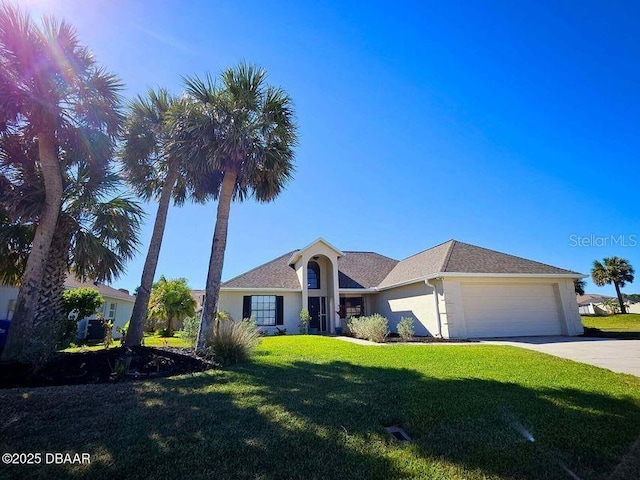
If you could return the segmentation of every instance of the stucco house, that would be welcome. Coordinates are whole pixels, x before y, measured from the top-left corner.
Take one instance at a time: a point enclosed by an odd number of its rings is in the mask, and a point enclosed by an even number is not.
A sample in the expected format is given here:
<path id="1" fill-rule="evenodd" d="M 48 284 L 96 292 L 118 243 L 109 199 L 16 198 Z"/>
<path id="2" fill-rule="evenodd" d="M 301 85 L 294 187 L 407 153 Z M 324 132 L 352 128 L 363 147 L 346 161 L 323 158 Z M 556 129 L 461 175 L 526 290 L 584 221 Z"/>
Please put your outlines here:
<path id="1" fill-rule="evenodd" d="M 113 322 L 113 328 L 114 338 L 119 338 L 116 327 L 123 327 L 130 318 L 135 301 L 135 296 L 130 295 L 126 289 L 117 289 L 98 282 L 82 282 L 72 277 L 67 277 L 64 286 L 68 289 L 86 287 L 94 288 L 102 295 L 104 302 L 98 313 L 102 314 L 105 318 Z M 0 325 L 10 325 L 18 293 L 18 288 L 0 285 Z M 78 340 L 91 339 L 99 339 L 104 337 L 104 332 L 101 322 L 97 320 L 97 316 L 93 315 L 78 322 Z"/>
<path id="2" fill-rule="evenodd" d="M 320 238 L 307 246 L 288 253 L 223 283 L 220 292 L 219 309 L 227 312 L 235 319 L 252 317 L 265 332 L 286 328 L 288 333 L 297 333 L 301 308 L 307 308 L 312 316 L 311 328 L 319 332 L 336 333 L 342 330 L 348 317 L 366 314 L 379 313 L 388 318 L 391 330 L 395 332 L 398 321 L 405 315 L 416 319 L 416 334 L 458 338 L 499 337 L 534 335 L 578 335 L 583 333 L 574 290 L 574 279 L 585 277 L 579 273 L 453 240 L 448 241 L 399 261 L 373 252 L 342 251 Z"/>

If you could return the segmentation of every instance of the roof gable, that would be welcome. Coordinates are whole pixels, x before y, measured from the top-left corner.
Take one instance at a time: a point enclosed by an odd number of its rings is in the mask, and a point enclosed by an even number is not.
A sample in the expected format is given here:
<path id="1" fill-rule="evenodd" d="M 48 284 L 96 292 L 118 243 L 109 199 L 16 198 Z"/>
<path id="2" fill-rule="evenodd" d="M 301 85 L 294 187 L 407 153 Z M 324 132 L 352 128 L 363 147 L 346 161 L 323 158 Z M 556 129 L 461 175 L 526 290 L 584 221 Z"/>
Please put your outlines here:
<path id="1" fill-rule="evenodd" d="M 298 250 L 294 250 L 231 279 L 221 284 L 223 288 L 280 288 L 301 290 L 301 286 L 295 271 L 289 264 L 289 260 Z"/>
<path id="2" fill-rule="evenodd" d="M 327 241 L 321 237 L 320 237 L 305 247 L 301 249 L 293 251 L 288 263 L 291 264 L 295 264 L 305 251 L 309 250 L 313 250 L 316 245 L 320 243 L 324 244 L 328 248 L 336 253 L 337 257 L 340 257 L 344 255 L 344 253 L 332 245 Z"/>
<path id="3" fill-rule="evenodd" d="M 114 288 L 99 282 L 81 281 L 78 279 L 71 276 L 65 280 L 64 285 L 67 288 L 73 289 L 78 288 L 92 288 L 96 290 L 104 297 L 114 298 L 130 302 L 135 302 L 135 297 L 122 290 Z"/>

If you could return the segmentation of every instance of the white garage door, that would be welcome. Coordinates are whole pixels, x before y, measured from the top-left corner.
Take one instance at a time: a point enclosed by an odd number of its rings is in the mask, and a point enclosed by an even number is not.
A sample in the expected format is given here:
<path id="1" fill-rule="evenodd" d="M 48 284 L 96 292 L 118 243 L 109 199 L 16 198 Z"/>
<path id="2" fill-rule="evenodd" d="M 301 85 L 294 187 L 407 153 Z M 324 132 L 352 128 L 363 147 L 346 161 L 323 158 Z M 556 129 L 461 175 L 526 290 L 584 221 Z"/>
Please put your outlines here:
<path id="1" fill-rule="evenodd" d="M 527 284 L 461 284 L 464 312 L 469 338 L 550 335 L 562 335 L 561 320 L 553 285 Z"/>

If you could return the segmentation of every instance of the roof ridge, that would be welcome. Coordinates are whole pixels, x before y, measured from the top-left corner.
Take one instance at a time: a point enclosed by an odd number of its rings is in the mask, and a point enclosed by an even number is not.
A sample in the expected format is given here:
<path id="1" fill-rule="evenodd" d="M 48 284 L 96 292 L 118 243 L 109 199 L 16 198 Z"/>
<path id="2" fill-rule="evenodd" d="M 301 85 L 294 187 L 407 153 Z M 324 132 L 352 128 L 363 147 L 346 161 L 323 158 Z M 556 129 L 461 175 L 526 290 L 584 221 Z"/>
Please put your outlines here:
<path id="1" fill-rule="evenodd" d="M 454 240 L 452 241 L 462 245 L 466 245 L 475 248 L 483 250 L 497 254 L 506 256 L 529 262 L 535 263 L 541 265 L 555 269 L 567 271 L 567 272 L 579 274 L 579 272 L 541 262 L 536 260 L 532 260 L 527 258 L 512 254 L 503 252 L 480 246 Z M 454 272 L 447 272 L 450 273 L 456 273 Z"/>
<path id="2" fill-rule="evenodd" d="M 443 263 L 440 269 L 441 272 L 445 272 L 449 262 L 452 255 L 453 250 L 455 246 L 458 242 L 454 239 L 452 239 L 448 241 L 452 243 L 451 244 L 444 259 Z"/>
<path id="3" fill-rule="evenodd" d="M 432 250 L 438 247 L 440 247 L 449 242 L 455 242 L 455 240 L 451 239 L 448 240 L 440 243 L 436 245 L 423 250 L 400 260 L 400 262 L 402 262 L 411 258 L 417 256 L 430 250 Z"/>
<path id="4" fill-rule="evenodd" d="M 290 256 L 301 249 L 295 249 L 291 251 L 273 259 L 268 261 L 253 268 L 227 280 L 221 283 L 228 283 L 239 278 L 257 270 L 280 259 L 284 257 Z"/>
<path id="5" fill-rule="evenodd" d="M 391 260 L 398 262 L 399 261 L 395 259 L 379 253 L 378 252 L 370 251 L 358 251 L 342 250 L 343 253 L 347 254 L 352 253 L 350 254 L 357 253 L 368 254 L 372 254 Z"/>

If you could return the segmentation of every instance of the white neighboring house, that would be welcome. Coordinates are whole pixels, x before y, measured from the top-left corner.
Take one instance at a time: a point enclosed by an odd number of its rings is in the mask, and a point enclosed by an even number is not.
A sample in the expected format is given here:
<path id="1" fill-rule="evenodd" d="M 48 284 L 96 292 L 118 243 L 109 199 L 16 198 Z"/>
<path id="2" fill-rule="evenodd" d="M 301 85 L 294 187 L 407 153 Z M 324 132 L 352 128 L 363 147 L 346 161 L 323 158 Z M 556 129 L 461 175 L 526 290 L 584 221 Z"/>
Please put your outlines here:
<path id="1" fill-rule="evenodd" d="M 113 321 L 113 333 L 115 339 L 121 335 L 116 331 L 116 327 L 123 327 L 130 318 L 135 301 L 135 296 L 131 296 L 127 290 L 114 288 L 101 283 L 81 282 L 73 278 L 68 278 L 65 282 L 65 288 L 70 289 L 85 287 L 96 289 L 103 296 L 104 302 L 98 313 L 102 314 L 105 318 Z M 12 318 L 18 293 L 18 287 L 0 285 L 0 324 L 10 322 Z M 95 314 L 78 322 L 78 340 L 103 338 L 104 334 L 101 323 Z"/>
<path id="2" fill-rule="evenodd" d="M 577 295 L 577 299 L 580 315 L 596 315 L 603 316 L 610 315 L 610 312 L 604 304 L 606 301 L 611 300 L 615 301 L 617 306 L 618 302 L 617 297 L 595 294 L 591 294 Z M 640 302 L 636 302 L 632 303 L 629 299 L 625 299 L 625 304 L 627 312 L 636 314 L 640 313 Z"/>

